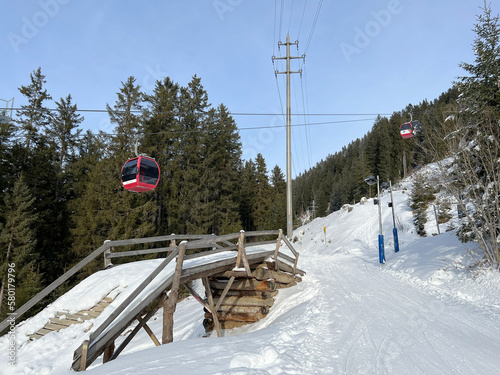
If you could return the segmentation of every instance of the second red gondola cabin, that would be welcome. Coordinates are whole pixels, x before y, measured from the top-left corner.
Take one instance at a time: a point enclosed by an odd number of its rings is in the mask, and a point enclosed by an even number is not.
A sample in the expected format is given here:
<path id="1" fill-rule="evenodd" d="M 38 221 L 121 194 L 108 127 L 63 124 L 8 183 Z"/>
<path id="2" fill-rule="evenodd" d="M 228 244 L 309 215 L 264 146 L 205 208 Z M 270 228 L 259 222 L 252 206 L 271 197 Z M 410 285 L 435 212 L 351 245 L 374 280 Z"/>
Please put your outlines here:
<path id="1" fill-rule="evenodd" d="M 158 165 L 155 159 L 142 155 L 128 160 L 122 168 L 121 175 L 121 181 L 124 188 L 129 191 L 136 192 L 144 192 L 154 190 L 159 182 L 160 170 Z"/>
<path id="2" fill-rule="evenodd" d="M 400 129 L 400 133 L 403 139 L 405 139 L 413 137 L 413 127 L 410 121 L 401 125 L 399 131 Z"/>

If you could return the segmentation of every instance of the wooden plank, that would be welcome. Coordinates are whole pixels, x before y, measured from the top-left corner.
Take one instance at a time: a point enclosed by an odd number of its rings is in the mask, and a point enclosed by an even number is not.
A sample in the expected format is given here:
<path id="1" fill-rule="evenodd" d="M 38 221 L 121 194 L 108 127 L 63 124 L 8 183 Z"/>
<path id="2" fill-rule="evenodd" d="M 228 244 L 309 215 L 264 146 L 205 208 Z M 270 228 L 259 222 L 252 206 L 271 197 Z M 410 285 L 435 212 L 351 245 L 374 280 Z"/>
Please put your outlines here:
<path id="1" fill-rule="evenodd" d="M 55 315 L 58 317 L 65 316 L 67 320 L 72 320 L 80 322 L 84 322 L 83 321 L 92 319 L 92 317 L 83 315 L 76 314 L 72 314 L 60 312 L 59 312 Z"/>
<path id="2" fill-rule="evenodd" d="M 39 329 L 36 333 L 38 334 L 45 335 L 49 333 L 53 332 L 53 330 L 45 328 L 41 328 L 43 329 Z"/>
<path id="3" fill-rule="evenodd" d="M 100 313 L 95 311 L 89 310 L 82 310 L 75 314 L 75 315 L 80 316 L 87 316 L 93 318 L 99 317 Z"/>
<path id="4" fill-rule="evenodd" d="M 84 321 L 73 320 L 54 318 L 50 318 L 49 321 L 56 324 L 62 325 L 67 327 L 71 325 L 78 324 L 82 324 L 83 322 Z"/>
<path id="5" fill-rule="evenodd" d="M 107 254 L 106 253 L 106 258 L 108 259 L 124 257 L 130 256 L 145 255 L 159 253 L 169 252 L 174 250 L 176 248 L 172 247 L 168 246 L 169 247 L 163 247 L 150 249 L 138 250 L 134 250 L 119 252 L 115 252 Z"/>
<path id="6" fill-rule="evenodd" d="M 220 295 L 220 297 L 217 302 L 215 310 L 217 311 L 220 306 L 224 300 L 233 283 L 236 277 L 232 276 L 227 283 L 222 292 Z"/>
<path id="7" fill-rule="evenodd" d="M 43 337 L 44 335 L 36 333 L 34 334 L 30 334 L 28 335 L 32 341 L 33 340 L 38 339 Z"/>
<path id="8" fill-rule="evenodd" d="M 164 242 L 169 241 L 173 239 L 180 240 L 198 240 L 210 237 L 213 235 L 185 235 L 170 235 L 162 236 L 148 237 L 136 239 L 115 240 L 109 242 L 109 246 L 113 246 L 114 247 L 130 245 L 139 244 L 151 243 L 158 242 Z"/>
<path id="9" fill-rule="evenodd" d="M 45 323 L 47 324 L 43 327 L 46 329 L 48 329 L 54 331 L 59 331 L 62 329 L 67 328 L 67 326 L 65 325 L 54 323 L 52 322 L 48 322 L 50 323 Z"/>

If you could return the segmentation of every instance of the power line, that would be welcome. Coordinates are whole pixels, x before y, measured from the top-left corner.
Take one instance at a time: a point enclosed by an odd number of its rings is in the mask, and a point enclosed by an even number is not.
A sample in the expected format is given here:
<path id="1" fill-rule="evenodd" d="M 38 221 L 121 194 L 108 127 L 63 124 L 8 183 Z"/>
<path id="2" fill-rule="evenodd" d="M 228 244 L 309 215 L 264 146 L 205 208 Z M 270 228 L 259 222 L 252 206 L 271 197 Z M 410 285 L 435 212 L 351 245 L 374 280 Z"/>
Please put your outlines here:
<path id="1" fill-rule="evenodd" d="M 391 116 L 393 113 L 305 113 L 291 113 L 292 116 L 305 116 L 303 115 L 312 116 L 379 116 Z M 272 113 L 242 112 L 228 112 L 232 116 L 271 116 L 282 115 L 278 113 Z M 75 112 L 100 113 L 107 113 L 110 112 L 106 109 L 76 109 Z M 144 110 L 136 110 L 132 109 L 127 111 L 113 110 L 113 113 L 120 114 L 131 112 L 132 113 L 144 113 Z M 42 109 L 35 109 L 35 111 L 46 111 L 55 112 L 60 110 L 56 108 L 44 108 Z M 156 112 L 155 110 L 154 115 L 171 114 L 171 112 Z M 23 108 L 12 108 L 13 111 L 17 111 L 24 110 Z M 203 111 L 199 112 L 203 114 L 207 114 L 210 112 Z"/>
<path id="2" fill-rule="evenodd" d="M 316 12 L 308 39 L 305 50 L 304 51 L 304 55 L 306 55 L 310 45 L 312 38 L 316 25 L 318 19 L 322 4 L 323 0 L 319 0 L 318 6 Z"/>
<path id="3" fill-rule="evenodd" d="M 323 122 L 311 123 L 307 123 L 291 124 L 291 127 L 305 127 L 309 126 L 332 125 L 346 123 L 350 123 L 366 121 L 373 121 L 377 118 L 371 118 L 369 119 L 360 119 L 344 120 Z M 261 126 L 239 127 L 236 129 L 225 129 L 228 131 L 242 131 L 251 130 L 274 129 L 286 128 L 287 125 L 269 125 L 267 126 Z M 195 130 L 176 130 L 172 131 L 150 132 L 141 132 L 141 134 L 148 135 L 176 134 L 200 133 L 204 131 L 200 129 Z M 36 135 L 17 135 L 10 137 L 13 138 L 40 137 L 51 138 L 55 138 L 55 136 L 51 136 L 44 134 L 40 134 Z M 95 135 L 110 136 L 116 136 L 122 134 L 116 133 L 108 133 L 101 131 Z M 85 133 L 75 138 L 84 138 L 86 134 Z"/>

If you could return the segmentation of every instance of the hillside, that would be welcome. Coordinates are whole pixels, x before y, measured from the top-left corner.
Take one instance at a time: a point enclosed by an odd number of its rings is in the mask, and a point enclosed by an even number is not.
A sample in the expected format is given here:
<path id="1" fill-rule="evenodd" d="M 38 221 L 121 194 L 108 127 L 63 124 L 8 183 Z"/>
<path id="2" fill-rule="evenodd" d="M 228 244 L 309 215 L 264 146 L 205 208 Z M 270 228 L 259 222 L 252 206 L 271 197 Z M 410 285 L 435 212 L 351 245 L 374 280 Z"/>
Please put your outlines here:
<path id="1" fill-rule="evenodd" d="M 432 220 L 427 223 L 426 232 L 431 236 L 422 238 L 415 233 L 412 212 L 408 205 L 408 193 L 413 181 L 409 179 L 395 187 L 394 198 L 400 241 L 400 253 L 393 252 L 391 211 L 386 207 L 391 198 L 386 193 L 381 200 L 387 264 L 379 265 L 377 252 L 378 211 L 371 198 L 364 204 L 356 203 L 350 210 L 340 210 L 297 229 L 294 236 L 303 240 L 295 245 L 301 254 L 299 264 L 307 273 L 302 282 L 293 288 L 280 290 L 275 304 L 266 318 L 255 324 L 226 332 L 223 338 L 211 337 L 203 338 L 203 308 L 191 297 L 180 303 L 174 316 L 174 343 L 155 348 L 147 335 L 141 332 L 117 360 L 101 366 L 99 360 L 88 370 L 89 374 L 348 374 L 497 374 L 499 370 L 500 328 L 497 323 L 500 312 L 500 274 L 478 267 L 479 254 L 472 244 L 461 244 L 453 232 L 446 232 L 448 224 L 441 224 L 441 235 L 432 236 L 436 230 Z M 154 260 L 128 264 L 94 274 L 38 315 L 20 324 L 17 330 L 17 367 L 7 367 L 5 356 L 1 357 L 0 374 L 71 374 L 70 368 L 73 350 L 80 345 L 86 334 L 75 329 L 68 329 L 48 335 L 34 342 L 28 342 L 25 335 L 30 333 L 58 308 L 70 301 L 75 308 L 87 308 L 103 297 L 105 289 L 124 293 L 135 285 L 158 261 Z M 161 330 L 161 314 L 150 325 L 155 333 Z M 7 352 L 9 346 L 5 336 L 0 341 L 0 351 Z"/>

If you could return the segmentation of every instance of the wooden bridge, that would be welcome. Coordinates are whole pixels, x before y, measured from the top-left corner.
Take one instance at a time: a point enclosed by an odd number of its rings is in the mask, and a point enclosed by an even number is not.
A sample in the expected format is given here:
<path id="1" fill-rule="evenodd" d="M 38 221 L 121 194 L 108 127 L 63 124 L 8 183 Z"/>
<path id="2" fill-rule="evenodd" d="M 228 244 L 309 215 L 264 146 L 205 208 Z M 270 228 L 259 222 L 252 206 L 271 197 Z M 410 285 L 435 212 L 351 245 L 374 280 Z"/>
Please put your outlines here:
<path id="1" fill-rule="evenodd" d="M 203 305 L 218 336 L 222 336 L 221 323 L 221 306 L 234 298 L 230 290 L 243 279 L 243 283 L 260 283 L 260 288 L 268 288 L 272 291 L 268 283 L 269 272 L 285 271 L 293 279 L 296 274 L 305 275 L 297 266 L 299 254 L 280 230 L 276 231 L 241 232 L 222 236 L 208 235 L 175 235 L 114 241 L 108 241 L 25 304 L 17 312 L 17 317 L 21 315 L 96 257 L 104 254 L 104 266 L 109 267 L 113 258 L 164 252 L 168 253 L 167 257 L 121 302 L 88 337 L 74 353 L 72 370 L 83 371 L 103 353 L 103 362 L 115 359 L 143 327 L 156 345 L 173 342 L 173 315 L 176 307 L 180 285 L 184 285 L 189 292 Z M 163 331 L 160 341 L 146 324 L 160 308 L 163 308 Z M 121 246 L 149 244 L 164 244 L 170 242 L 168 246 L 139 250 L 117 252 L 116 249 Z M 222 276 L 226 278 L 217 296 L 213 297 L 209 278 L 215 275 Z M 206 299 L 201 297 L 189 286 L 189 282 L 200 278 L 205 288 Z M 125 332 L 137 319 L 138 323 L 116 349 L 115 340 Z M 278 236 L 275 240 L 245 243 L 246 238 L 265 237 Z M 265 262 L 271 270 L 265 272 L 261 267 L 259 272 L 255 267 Z M 281 249 L 284 243 L 289 250 L 291 255 L 285 254 Z M 4 321 L 0 325 L 2 330 L 7 326 L 8 322 Z M 176 258 L 175 267 L 169 265 Z M 183 240 L 180 244 L 176 245 L 176 240 Z"/>

